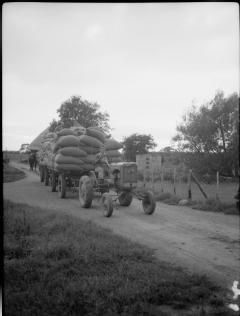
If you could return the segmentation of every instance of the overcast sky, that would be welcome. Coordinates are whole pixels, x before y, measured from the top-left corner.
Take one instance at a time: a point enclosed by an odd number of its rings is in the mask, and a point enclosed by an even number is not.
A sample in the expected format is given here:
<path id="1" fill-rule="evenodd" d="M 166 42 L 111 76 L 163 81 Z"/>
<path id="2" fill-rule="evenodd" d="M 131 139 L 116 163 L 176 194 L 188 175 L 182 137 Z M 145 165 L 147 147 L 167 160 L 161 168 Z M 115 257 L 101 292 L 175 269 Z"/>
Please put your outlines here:
<path id="1" fill-rule="evenodd" d="M 29 143 L 50 124 L 53 118 L 58 118 L 56 111 L 62 103 L 73 95 L 79 95 L 83 98 L 100 104 L 101 110 L 109 112 L 113 138 L 120 141 L 126 136 L 136 133 L 151 134 L 158 145 L 157 149 L 171 144 L 171 138 L 175 135 L 176 127 L 185 112 L 193 102 L 198 105 L 213 98 L 216 91 L 220 88 L 227 95 L 234 92 L 239 93 L 239 8 L 237 3 L 216 3 L 139 3 L 127 4 L 81 3 L 77 4 L 49 3 L 8 3 L 3 6 L 3 149 L 18 150 L 22 143 Z"/>

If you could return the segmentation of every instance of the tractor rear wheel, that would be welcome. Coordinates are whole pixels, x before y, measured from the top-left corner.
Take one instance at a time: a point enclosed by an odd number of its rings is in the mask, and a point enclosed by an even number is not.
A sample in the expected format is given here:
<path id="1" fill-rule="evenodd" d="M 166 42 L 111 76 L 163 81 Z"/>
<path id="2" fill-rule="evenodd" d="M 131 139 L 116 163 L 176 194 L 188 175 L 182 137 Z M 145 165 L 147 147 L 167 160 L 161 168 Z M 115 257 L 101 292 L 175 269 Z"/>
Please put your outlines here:
<path id="1" fill-rule="evenodd" d="M 45 165 L 44 170 L 44 182 L 45 186 L 48 186 L 49 184 L 49 173 L 47 168 Z"/>
<path id="2" fill-rule="evenodd" d="M 66 194 L 66 183 L 65 176 L 61 174 L 60 176 L 59 174 L 58 181 L 58 194 L 60 198 L 65 198 Z"/>
<path id="3" fill-rule="evenodd" d="M 40 182 L 44 182 L 44 174 L 43 167 L 41 166 L 39 166 L 39 172 L 40 178 Z"/>
<path id="4" fill-rule="evenodd" d="M 93 188 L 91 179 L 87 176 L 82 176 L 79 181 L 79 199 L 81 207 L 88 208 L 90 208 L 92 203 L 93 197 Z"/>
<path id="5" fill-rule="evenodd" d="M 125 191 L 121 192 L 118 198 L 119 202 L 121 206 L 129 206 L 131 204 L 133 197 L 132 193 L 130 192 Z"/>
<path id="6" fill-rule="evenodd" d="M 107 193 L 104 193 L 102 196 L 102 203 L 103 209 L 103 213 L 105 217 L 111 217 L 113 212 L 113 204 L 111 196 Z"/>
<path id="7" fill-rule="evenodd" d="M 153 214 L 153 213 L 155 210 L 156 206 L 156 202 L 152 192 L 148 191 L 145 194 L 145 196 L 143 200 L 142 201 L 143 211 L 144 209 L 145 214 L 149 215 Z"/>
<path id="8" fill-rule="evenodd" d="M 51 176 L 51 190 L 52 192 L 56 192 L 57 181 L 56 180 L 56 175 L 54 171 L 52 171 Z"/>

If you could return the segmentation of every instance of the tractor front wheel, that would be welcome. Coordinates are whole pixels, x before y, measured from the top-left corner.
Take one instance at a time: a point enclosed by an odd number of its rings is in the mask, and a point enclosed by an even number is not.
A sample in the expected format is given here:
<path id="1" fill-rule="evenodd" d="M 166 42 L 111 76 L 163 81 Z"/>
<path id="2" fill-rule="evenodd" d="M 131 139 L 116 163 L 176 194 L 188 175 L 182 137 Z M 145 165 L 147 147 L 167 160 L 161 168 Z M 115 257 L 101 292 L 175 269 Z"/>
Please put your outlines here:
<path id="1" fill-rule="evenodd" d="M 121 192 L 118 198 L 119 202 L 121 206 L 129 206 L 131 203 L 133 198 L 133 194 L 132 196 L 131 192 L 130 192 L 124 191 L 126 192 Z"/>
<path id="2" fill-rule="evenodd" d="M 111 196 L 107 193 L 104 193 L 102 196 L 102 203 L 103 209 L 103 213 L 105 217 L 111 217 L 113 212 L 113 204 Z"/>
<path id="3" fill-rule="evenodd" d="M 142 201 L 143 211 L 144 209 L 145 214 L 149 215 L 153 214 L 153 213 L 155 210 L 156 206 L 156 202 L 152 192 L 148 191 L 149 192 L 146 192 L 144 197 Z"/>

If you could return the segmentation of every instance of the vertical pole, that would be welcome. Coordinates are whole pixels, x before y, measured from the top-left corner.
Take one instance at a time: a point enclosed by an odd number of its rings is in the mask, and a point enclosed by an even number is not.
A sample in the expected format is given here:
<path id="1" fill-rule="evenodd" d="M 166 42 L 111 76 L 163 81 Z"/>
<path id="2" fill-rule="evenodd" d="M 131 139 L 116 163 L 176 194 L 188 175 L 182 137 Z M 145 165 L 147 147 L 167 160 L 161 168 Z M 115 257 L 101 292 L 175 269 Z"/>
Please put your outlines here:
<path id="1" fill-rule="evenodd" d="M 146 167 L 145 165 L 143 172 L 144 177 L 143 181 L 143 185 L 145 188 L 146 184 Z"/>
<path id="2" fill-rule="evenodd" d="M 164 176 L 164 170 L 162 165 L 161 167 L 161 192 L 164 192 L 164 186 L 163 188 L 164 184 L 163 186 Z"/>
<path id="3" fill-rule="evenodd" d="M 175 196 L 176 194 L 176 167 L 174 167 L 173 174 L 173 189 Z"/>
<path id="4" fill-rule="evenodd" d="M 219 200 L 219 171 L 217 171 L 216 176 L 216 185 L 217 183 L 216 188 L 216 199 Z"/>
<path id="5" fill-rule="evenodd" d="M 192 196 L 191 185 L 191 179 L 192 171 L 190 168 L 188 176 L 188 199 L 191 200 L 192 200 Z"/>
<path id="6" fill-rule="evenodd" d="M 151 171 L 152 185 L 152 191 L 154 191 L 154 165 L 153 156 L 151 156 Z"/>

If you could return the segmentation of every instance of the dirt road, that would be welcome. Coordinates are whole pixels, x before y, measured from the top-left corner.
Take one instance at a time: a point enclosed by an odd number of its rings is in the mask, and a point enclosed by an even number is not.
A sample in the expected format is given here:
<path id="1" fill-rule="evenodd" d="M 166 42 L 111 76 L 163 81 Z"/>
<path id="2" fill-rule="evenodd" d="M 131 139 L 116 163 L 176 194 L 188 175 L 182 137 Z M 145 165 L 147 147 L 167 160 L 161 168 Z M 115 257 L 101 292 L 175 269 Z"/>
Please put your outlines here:
<path id="1" fill-rule="evenodd" d="M 66 213 L 86 220 L 90 220 L 103 227 L 111 229 L 115 233 L 145 245 L 154 249 L 157 257 L 161 260 L 181 266 L 191 272 L 203 273 L 212 278 L 223 286 L 230 287 L 235 279 L 240 281 L 239 272 L 240 261 L 239 236 L 240 232 L 239 227 L 239 216 L 193 210 L 191 208 L 174 206 L 158 203 L 154 214 L 150 216 L 144 215 L 140 201 L 134 200 L 130 207 L 127 208 L 119 206 L 115 209 L 112 218 L 107 218 L 103 217 L 100 205 L 95 199 L 91 209 L 81 209 L 79 205 L 78 197 L 77 193 L 68 193 L 66 199 L 60 199 L 57 193 L 50 192 L 50 187 L 47 187 L 40 183 L 38 175 L 28 170 L 28 166 L 22 164 L 12 163 L 12 165 L 26 172 L 27 178 L 16 182 L 4 184 L 4 198 L 8 199 L 15 202 L 26 203 L 33 206 L 38 206 L 45 209 L 54 209 L 60 212 Z"/>

